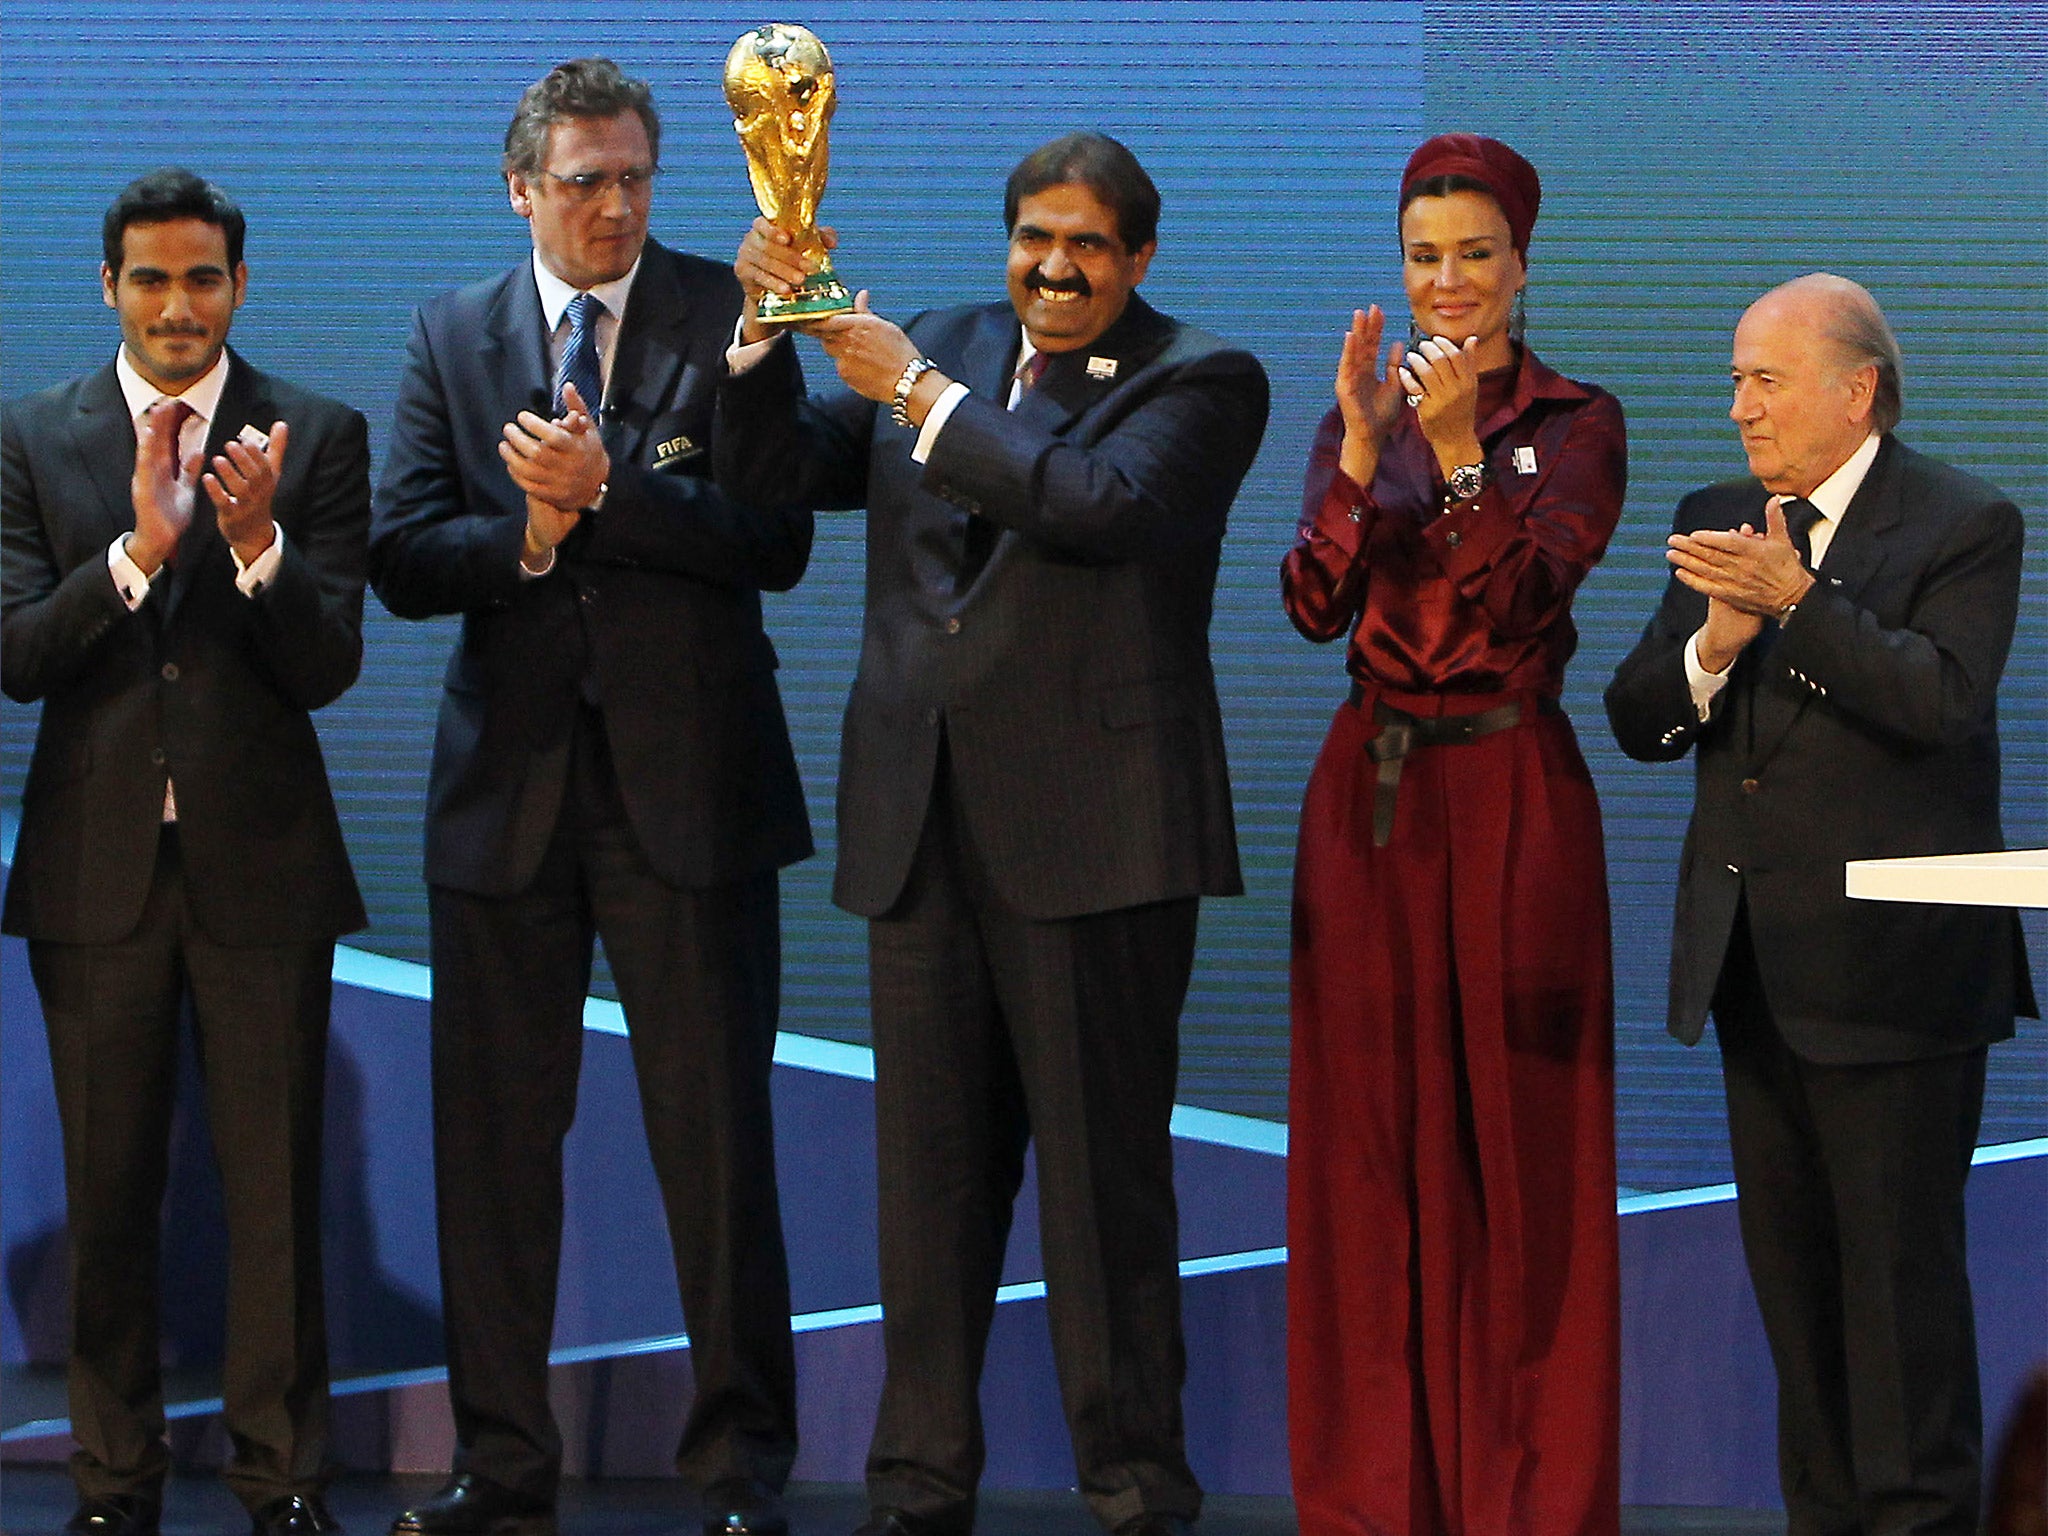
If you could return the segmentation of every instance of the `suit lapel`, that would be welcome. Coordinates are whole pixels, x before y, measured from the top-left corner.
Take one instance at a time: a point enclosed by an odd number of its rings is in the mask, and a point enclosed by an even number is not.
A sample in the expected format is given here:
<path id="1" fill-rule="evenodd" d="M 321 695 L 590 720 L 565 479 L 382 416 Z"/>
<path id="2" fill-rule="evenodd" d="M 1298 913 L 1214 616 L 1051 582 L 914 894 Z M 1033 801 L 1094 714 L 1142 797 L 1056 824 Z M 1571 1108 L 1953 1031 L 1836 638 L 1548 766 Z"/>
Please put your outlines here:
<path id="1" fill-rule="evenodd" d="M 1168 322 L 1134 293 L 1115 323 L 1089 345 L 1053 356 L 1035 388 L 1018 404 L 1017 416 L 1043 429 L 1062 434 L 1115 389 L 1141 371 L 1163 349 L 1172 334 Z"/>
<path id="2" fill-rule="evenodd" d="M 674 395 L 685 360 L 684 334 L 688 312 L 687 298 L 665 249 L 650 241 L 644 247 L 641 269 L 633 284 L 615 345 L 611 386 L 611 404 L 604 427 L 606 446 L 615 461 L 635 461 L 645 445 L 650 424 Z"/>
<path id="3" fill-rule="evenodd" d="M 973 394 L 1002 406 L 1006 405 L 1021 346 L 1021 329 L 1012 312 L 1005 306 L 988 310 L 971 333 L 961 352 L 957 376 Z"/>
<path id="4" fill-rule="evenodd" d="M 93 541 L 103 546 L 135 527 L 131 486 L 136 444 L 134 429 L 114 366 L 110 364 L 88 381 L 80 393 L 78 407 L 68 426 L 74 450 L 96 492 L 104 532 Z"/>
<path id="5" fill-rule="evenodd" d="M 527 409 L 547 416 L 552 408 L 547 326 L 530 265 L 522 262 L 508 277 L 486 314 L 476 359 L 495 393 L 503 420 L 508 422 Z"/>
<path id="6" fill-rule="evenodd" d="M 1905 513 L 1897 490 L 1898 458 L 1896 442 L 1887 436 L 1828 546 L 1817 575 L 1848 597 L 1855 600 L 1883 565 L 1888 553 L 1888 535 Z"/>

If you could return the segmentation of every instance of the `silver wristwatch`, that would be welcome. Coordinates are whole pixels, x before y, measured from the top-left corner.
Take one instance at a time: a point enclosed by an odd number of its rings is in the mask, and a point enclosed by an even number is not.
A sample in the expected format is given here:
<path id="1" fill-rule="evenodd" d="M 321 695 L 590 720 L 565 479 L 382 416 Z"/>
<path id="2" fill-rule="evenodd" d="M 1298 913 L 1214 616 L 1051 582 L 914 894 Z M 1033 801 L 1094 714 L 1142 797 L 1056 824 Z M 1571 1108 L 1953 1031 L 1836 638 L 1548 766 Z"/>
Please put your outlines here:
<path id="1" fill-rule="evenodd" d="M 1450 499 L 1456 501 L 1468 500 L 1479 496 L 1487 481 L 1487 467 L 1484 462 L 1456 466 L 1446 478 Z"/>
<path id="2" fill-rule="evenodd" d="M 897 425 L 907 428 L 914 425 L 908 414 L 909 398 L 916 383 L 923 374 L 937 366 L 930 358 L 919 356 L 906 365 L 895 384 L 891 409 L 891 418 Z"/>

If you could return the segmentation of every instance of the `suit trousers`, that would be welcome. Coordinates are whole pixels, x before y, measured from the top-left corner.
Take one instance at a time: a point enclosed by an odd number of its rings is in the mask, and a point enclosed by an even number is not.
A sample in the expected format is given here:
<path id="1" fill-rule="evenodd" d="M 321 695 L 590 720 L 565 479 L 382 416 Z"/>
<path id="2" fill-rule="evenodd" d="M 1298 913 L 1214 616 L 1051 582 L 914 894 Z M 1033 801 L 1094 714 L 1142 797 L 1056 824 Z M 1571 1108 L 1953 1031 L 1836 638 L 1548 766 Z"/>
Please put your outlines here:
<path id="1" fill-rule="evenodd" d="M 75 1480 L 83 1496 L 157 1496 L 168 1466 L 159 1356 L 159 1235 L 177 1078 L 180 1020 L 189 997 L 213 1143 L 222 1183 L 228 1250 L 223 1414 L 233 1450 L 223 1477 L 248 1508 L 317 1488 L 324 1475 L 328 1432 L 328 1372 L 320 1246 L 320 1148 L 333 945 L 330 938 L 278 946 L 223 946 L 198 926 L 187 904 L 177 831 L 167 825 L 159 835 L 152 882 L 137 929 L 117 943 L 83 945 L 31 940 L 28 955 L 47 1025 L 65 1159 L 73 1312 L 68 1372 Z"/>
<path id="2" fill-rule="evenodd" d="M 943 745 L 939 772 L 907 885 L 894 909 L 869 924 L 880 1200 L 880 1271 L 887 1370 L 866 1476 L 873 1506 L 901 1510 L 941 1532 L 970 1529 L 984 1453 L 978 1386 L 1027 1143 L 1035 1142 L 1041 1240 L 1053 1350 L 1082 1494 L 1107 1528 L 1149 1511 L 1195 1518 L 1202 1495 L 1185 1459 L 1181 1401 L 1184 1373 L 1170 1123 L 1177 1077 L 1179 1016 L 1191 973 L 1198 917 L 1195 897 L 1055 921 L 1030 920 L 998 897 L 954 799 Z"/>
<path id="3" fill-rule="evenodd" d="M 1792 1536 L 1969 1536 L 1979 1528 L 1981 1424 L 1974 1322 L 1966 1261 L 1964 1188 L 1981 1116 L 1987 1054 L 1982 1046 L 1924 1060 L 1821 1066 L 1797 1056 L 1777 1029 L 1757 970 L 1746 902 L 1738 914 L 1713 1007 L 1722 1056 L 1742 1241 L 1778 1379 L 1780 1475 Z"/>
<path id="4" fill-rule="evenodd" d="M 563 1219 L 563 1143 L 574 1117 L 594 941 L 602 937 L 625 1012 L 648 1144 L 665 1207 L 696 1389 L 675 1458 L 679 1473 L 700 1488 L 733 1477 L 782 1486 L 795 1453 L 796 1416 L 787 1265 L 775 1181 L 770 1081 L 779 997 L 779 897 L 775 872 L 699 889 L 670 886 L 652 871 L 625 816 L 600 713 L 580 705 L 563 808 L 536 877 L 527 889 L 504 898 L 431 888 L 432 1057 L 438 1228 L 451 1394 L 457 1437 L 455 1468 L 536 1498 L 553 1499 L 563 1448 L 547 1392 Z"/>

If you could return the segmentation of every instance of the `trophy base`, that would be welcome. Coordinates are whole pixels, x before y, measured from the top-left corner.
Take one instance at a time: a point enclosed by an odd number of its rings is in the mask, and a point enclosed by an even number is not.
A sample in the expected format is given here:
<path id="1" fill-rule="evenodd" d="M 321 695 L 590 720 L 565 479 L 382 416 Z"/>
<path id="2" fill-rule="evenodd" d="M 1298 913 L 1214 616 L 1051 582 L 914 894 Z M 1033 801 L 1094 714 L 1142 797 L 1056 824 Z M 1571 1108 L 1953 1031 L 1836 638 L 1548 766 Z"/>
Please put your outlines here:
<path id="1" fill-rule="evenodd" d="M 763 294 L 758 301 L 757 318 L 762 325 L 800 324 L 854 311 L 854 299 L 852 294 L 833 272 L 828 261 L 819 271 L 814 273 L 797 289 L 789 295 Z"/>

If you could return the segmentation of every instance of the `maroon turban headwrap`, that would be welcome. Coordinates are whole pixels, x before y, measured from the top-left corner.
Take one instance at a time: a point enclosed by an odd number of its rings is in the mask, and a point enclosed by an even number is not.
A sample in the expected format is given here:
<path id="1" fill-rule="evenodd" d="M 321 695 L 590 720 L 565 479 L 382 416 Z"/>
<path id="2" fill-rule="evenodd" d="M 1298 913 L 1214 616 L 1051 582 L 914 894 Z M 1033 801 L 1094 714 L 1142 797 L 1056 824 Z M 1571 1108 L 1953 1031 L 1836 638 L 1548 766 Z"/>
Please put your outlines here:
<path id="1" fill-rule="evenodd" d="M 1466 177 L 1480 184 L 1492 195 L 1505 216 L 1515 252 L 1524 257 L 1540 203 L 1540 180 L 1534 166 L 1516 151 L 1496 139 L 1468 133 L 1445 133 L 1429 139 L 1412 154 L 1402 177 L 1401 203 L 1404 207 L 1414 186 L 1440 176 Z"/>

